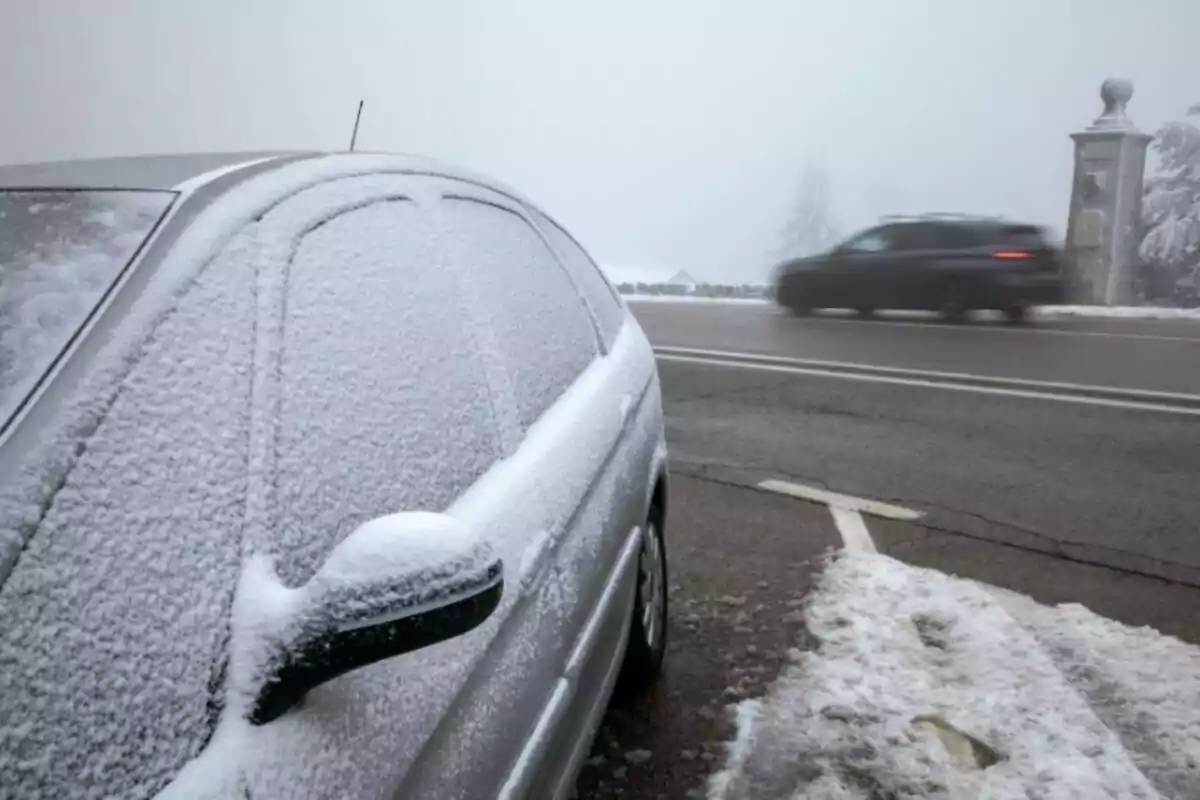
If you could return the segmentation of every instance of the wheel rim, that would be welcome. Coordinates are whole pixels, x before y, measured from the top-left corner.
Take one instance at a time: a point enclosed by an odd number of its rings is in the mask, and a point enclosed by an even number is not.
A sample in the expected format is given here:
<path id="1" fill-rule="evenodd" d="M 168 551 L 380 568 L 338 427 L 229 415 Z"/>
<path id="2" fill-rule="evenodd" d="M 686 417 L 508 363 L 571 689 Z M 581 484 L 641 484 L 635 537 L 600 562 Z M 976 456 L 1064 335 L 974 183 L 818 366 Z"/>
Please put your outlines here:
<path id="1" fill-rule="evenodd" d="M 662 633 L 663 591 L 663 556 L 656 524 L 648 523 L 643 532 L 639 564 L 640 593 L 642 601 L 642 628 L 647 645 L 652 649 L 656 648 Z"/>

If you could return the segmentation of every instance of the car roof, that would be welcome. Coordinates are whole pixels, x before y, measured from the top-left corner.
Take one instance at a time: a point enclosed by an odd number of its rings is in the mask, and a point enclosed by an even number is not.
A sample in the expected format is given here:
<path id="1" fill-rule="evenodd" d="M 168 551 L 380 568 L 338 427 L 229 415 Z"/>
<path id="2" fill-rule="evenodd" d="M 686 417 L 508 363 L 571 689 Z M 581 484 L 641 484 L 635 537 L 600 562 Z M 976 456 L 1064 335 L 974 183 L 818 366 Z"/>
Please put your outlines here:
<path id="1" fill-rule="evenodd" d="M 538 205 L 511 187 L 490 177 L 453 164 L 426 157 L 386 151 L 354 151 L 278 150 L 219 153 L 190 153 L 125 156 L 6 165 L 0 165 L 0 189 L 133 189 L 182 191 L 213 182 L 218 177 L 229 172 L 240 172 L 244 175 L 283 166 L 298 160 L 345 156 L 386 157 L 390 167 L 418 173 L 432 174 L 477 184 L 499 192 L 533 208 Z M 202 205 L 234 186 L 236 182 L 225 184 L 198 204 Z M 243 172 L 238 168 L 251 166 L 258 168 Z"/>
<path id="2" fill-rule="evenodd" d="M 111 188 L 161 190 L 171 190 L 183 183 L 211 172 L 254 162 L 280 159 L 305 154 L 299 151 L 242 151 L 244 152 L 170 154 L 114 157 L 6 165 L 0 165 L 0 188 Z"/>

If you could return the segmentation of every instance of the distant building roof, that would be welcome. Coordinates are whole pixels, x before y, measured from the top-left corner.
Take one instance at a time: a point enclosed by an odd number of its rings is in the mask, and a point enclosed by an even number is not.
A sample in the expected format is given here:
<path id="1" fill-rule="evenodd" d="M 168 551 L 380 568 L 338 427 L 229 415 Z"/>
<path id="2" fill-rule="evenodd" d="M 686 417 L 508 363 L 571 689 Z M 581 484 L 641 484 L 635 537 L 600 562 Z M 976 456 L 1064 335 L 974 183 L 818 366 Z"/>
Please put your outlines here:
<path id="1" fill-rule="evenodd" d="M 695 279 L 695 278 L 682 269 L 666 282 L 671 284 L 688 285 L 694 285 L 700 282 Z"/>

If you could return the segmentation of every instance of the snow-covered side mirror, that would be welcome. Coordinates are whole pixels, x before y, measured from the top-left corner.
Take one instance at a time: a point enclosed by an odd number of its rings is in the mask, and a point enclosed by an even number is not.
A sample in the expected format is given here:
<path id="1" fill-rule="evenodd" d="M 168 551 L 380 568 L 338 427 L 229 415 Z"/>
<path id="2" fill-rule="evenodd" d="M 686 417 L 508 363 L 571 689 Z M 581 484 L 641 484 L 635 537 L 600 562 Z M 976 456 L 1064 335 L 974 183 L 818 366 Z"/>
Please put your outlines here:
<path id="1" fill-rule="evenodd" d="M 299 702 L 312 688 L 352 670 L 461 635 L 484 622 L 500 602 L 503 586 L 502 564 L 490 546 L 454 518 L 431 512 L 398 513 L 366 522 L 341 542 L 309 582 L 295 591 L 295 614 L 283 635 L 268 644 L 263 682 L 248 716 L 253 724 L 271 722 Z"/>

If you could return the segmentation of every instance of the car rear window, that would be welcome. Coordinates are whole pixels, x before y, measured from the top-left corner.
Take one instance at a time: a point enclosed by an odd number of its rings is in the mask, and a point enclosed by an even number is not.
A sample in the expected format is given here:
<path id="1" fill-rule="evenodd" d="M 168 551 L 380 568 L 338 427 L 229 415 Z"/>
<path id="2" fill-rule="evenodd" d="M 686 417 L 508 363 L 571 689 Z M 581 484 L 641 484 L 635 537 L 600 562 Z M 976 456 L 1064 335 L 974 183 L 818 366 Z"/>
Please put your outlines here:
<path id="1" fill-rule="evenodd" d="M 0 190 L 0 423 L 12 415 L 94 312 L 138 249 L 155 228 L 175 197 L 175 192 L 54 189 L 50 190 Z"/>
<path id="2" fill-rule="evenodd" d="M 1002 226 L 1000 233 L 1001 240 L 1003 244 L 1033 249 L 1046 247 L 1046 239 L 1043 229 L 1037 225 L 1017 224 Z"/>

